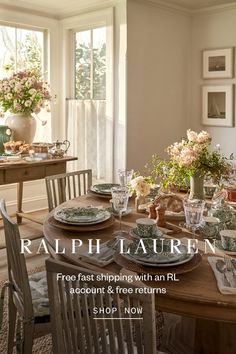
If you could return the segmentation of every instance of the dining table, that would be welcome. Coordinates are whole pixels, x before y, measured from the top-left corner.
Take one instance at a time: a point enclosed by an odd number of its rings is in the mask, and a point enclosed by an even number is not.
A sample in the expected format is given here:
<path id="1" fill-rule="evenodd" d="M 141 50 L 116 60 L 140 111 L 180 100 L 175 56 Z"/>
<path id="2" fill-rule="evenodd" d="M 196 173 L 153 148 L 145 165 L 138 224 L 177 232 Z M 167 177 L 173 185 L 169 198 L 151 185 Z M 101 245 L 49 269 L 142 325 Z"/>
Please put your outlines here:
<path id="1" fill-rule="evenodd" d="M 198 267 L 184 274 L 178 274 L 179 281 L 163 281 L 157 282 L 151 281 L 143 282 L 150 287 L 162 287 L 166 288 L 166 294 L 155 294 L 155 305 L 157 310 L 188 317 L 195 319 L 194 349 L 194 353 L 212 353 L 217 354 L 236 353 L 236 349 L 234 338 L 229 338 L 227 333 L 232 332 L 236 333 L 236 296 L 231 294 L 224 295 L 219 292 L 214 274 L 208 262 L 208 257 L 213 254 L 203 254 L 201 262 Z M 100 239 L 104 241 L 114 238 L 114 231 L 119 229 L 119 219 L 116 217 L 115 223 L 106 229 L 99 230 L 74 232 L 53 226 L 50 221 L 54 214 L 54 210 L 52 210 L 45 219 L 43 227 L 44 236 L 52 252 L 51 253 L 53 257 L 59 257 L 55 253 L 55 238 L 60 240 L 59 251 L 65 250 L 65 253 L 59 255 L 63 261 L 79 266 L 86 267 L 99 272 L 120 274 L 122 268 L 118 263 L 114 262 L 104 267 L 95 266 L 84 261 L 76 254 L 71 254 L 71 239 L 75 238 L 82 240 L 84 244 L 88 243 L 88 239 Z M 64 203 L 61 205 L 69 207 L 74 206 L 78 207 L 97 206 L 109 207 L 109 199 L 102 199 L 90 193 Z M 129 206 L 133 211 L 129 214 L 122 217 L 122 228 L 128 231 L 134 227 L 138 218 L 147 217 L 146 215 L 135 211 L 134 199 L 130 197 Z M 191 234 L 185 229 L 181 229 L 181 231 L 170 236 L 179 239 L 186 238 L 191 238 Z M 197 235 L 198 240 L 203 240 L 201 235 Z M 178 221 L 172 221 L 173 223 L 178 224 Z"/>

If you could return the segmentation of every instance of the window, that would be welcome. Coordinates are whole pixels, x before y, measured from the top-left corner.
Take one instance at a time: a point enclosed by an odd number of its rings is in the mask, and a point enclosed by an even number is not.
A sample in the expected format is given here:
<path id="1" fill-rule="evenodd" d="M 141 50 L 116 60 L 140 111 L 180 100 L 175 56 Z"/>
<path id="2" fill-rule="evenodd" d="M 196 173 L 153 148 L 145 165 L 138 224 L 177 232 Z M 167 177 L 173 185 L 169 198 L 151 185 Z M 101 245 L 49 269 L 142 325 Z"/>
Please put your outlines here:
<path id="1" fill-rule="evenodd" d="M 74 34 L 75 50 L 75 66 L 74 70 L 75 84 L 74 90 L 76 99 L 82 99 L 80 100 L 89 99 L 102 100 L 106 99 L 106 27 L 102 27 L 89 30 L 77 32 Z"/>
<path id="2" fill-rule="evenodd" d="M 7 75 L 6 66 L 7 68 L 11 67 L 15 72 L 25 69 L 37 66 L 42 73 L 45 71 L 43 58 L 44 56 L 44 32 L 40 31 L 24 29 L 7 26 L 0 26 L 0 44 L 1 48 L 0 55 L 0 77 L 2 78 Z"/>
<path id="3" fill-rule="evenodd" d="M 37 67 L 43 76 L 47 68 L 46 46 L 45 38 L 46 38 L 44 30 L 39 30 L 15 27 L 14 25 L 10 26 L 0 25 L 0 77 L 1 79 L 10 75 L 9 71 L 6 69 L 11 69 L 11 71 L 17 72 L 25 69 L 29 69 L 33 67 Z M 38 116 L 37 123 L 37 127 L 35 141 L 43 141 L 47 142 L 51 141 L 51 114 L 43 110 L 42 110 Z M 47 120 L 47 126 L 42 126 L 43 120 Z"/>

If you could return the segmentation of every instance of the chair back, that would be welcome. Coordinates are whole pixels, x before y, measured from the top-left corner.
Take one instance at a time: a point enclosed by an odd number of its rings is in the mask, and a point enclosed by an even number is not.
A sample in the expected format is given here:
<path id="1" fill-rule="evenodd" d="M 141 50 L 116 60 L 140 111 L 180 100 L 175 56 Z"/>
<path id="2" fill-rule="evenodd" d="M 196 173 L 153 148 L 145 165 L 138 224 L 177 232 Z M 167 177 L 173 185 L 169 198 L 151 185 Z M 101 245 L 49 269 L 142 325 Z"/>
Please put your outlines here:
<path id="1" fill-rule="evenodd" d="M 60 204 L 66 201 L 77 197 L 87 193 L 92 184 L 92 170 L 88 169 L 89 170 L 84 170 L 67 173 L 51 176 L 45 178 L 46 184 L 49 212 Z"/>
<path id="2" fill-rule="evenodd" d="M 156 354 L 156 338 L 155 307 L 154 294 L 139 294 L 140 285 L 121 281 L 115 282 L 101 281 L 96 277 L 101 277 L 102 274 L 51 259 L 47 259 L 46 264 L 50 309 L 50 313 L 53 331 L 53 346 L 55 354 L 73 354 L 80 353 L 113 354 L 117 353 L 122 354 L 132 354 L 136 353 L 141 354 Z M 114 289 L 117 287 L 128 289 L 132 289 L 132 294 L 120 295 L 116 292 L 109 294 L 108 289 Z M 140 309 L 141 314 L 131 314 L 124 310 L 132 308 L 136 309 Z M 73 276 L 77 280 L 64 281 L 63 276 Z M 103 293 L 94 293 L 94 289 L 104 289 Z M 101 309 L 108 312 L 96 314 Z M 61 278 L 56 279 L 59 273 Z M 87 294 L 84 293 L 86 288 Z M 78 281 L 78 274 L 80 277 Z"/>
<path id="3" fill-rule="evenodd" d="M 7 254 L 8 268 L 8 272 L 9 280 L 13 286 L 13 293 L 18 295 L 15 297 L 18 299 L 17 304 L 18 310 L 23 317 L 27 318 L 31 318 L 34 316 L 32 300 L 28 276 L 24 254 L 21 253 L 21 249 L 19 229 L 17 224 L 7 215 L 4 198 L 0 200 L 0 209 L 3 221 L 4 227 L 6 247 Z"/>

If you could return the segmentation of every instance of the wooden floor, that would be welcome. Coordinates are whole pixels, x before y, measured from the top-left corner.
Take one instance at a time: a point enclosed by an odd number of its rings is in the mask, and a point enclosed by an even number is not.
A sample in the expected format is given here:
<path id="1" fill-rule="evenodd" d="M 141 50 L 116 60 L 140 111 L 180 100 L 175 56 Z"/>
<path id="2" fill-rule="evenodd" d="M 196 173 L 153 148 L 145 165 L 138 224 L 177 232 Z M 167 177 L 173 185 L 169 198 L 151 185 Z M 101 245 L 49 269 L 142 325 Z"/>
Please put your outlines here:
<path id="1" fill-rule="evenodd" d="M 27 267 L 29 271 L 37 267 L 41 267 L 44 263 L 46 258 L 48 258 L 48 255 L 42 254 L 35 254 L 38 247 L 41 239 L 43 235 L 42 230 L 42 225 L 35 223 L 25 219 L 24 218 L 22 223 L 19 227 L 21 238 L 26 238 L 31 240 L 32 244 L 30 249 L 32 250 L 32 254 L 25 254 L 26 259 Z M 3 225 L 2 221 L 0 221 L 0 281 L 7 279 L 7 262 L 6 253 L 4 232 Z M 39 220 L 43 221 L 48 212 L 47 210 L 43 210 L 45 211 L 40 211 L 32 213 L 31 214 L 36 216 Z M 15 220 L 14 216 L 12 219 Z"/>

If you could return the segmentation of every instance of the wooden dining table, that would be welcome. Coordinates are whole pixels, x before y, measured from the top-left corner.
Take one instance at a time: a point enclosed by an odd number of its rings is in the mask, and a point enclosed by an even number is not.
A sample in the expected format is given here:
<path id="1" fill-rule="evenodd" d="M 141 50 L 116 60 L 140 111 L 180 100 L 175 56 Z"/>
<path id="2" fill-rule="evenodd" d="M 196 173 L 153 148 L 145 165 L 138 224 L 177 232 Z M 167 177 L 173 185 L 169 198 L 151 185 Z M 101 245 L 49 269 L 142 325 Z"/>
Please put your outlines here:
<path id="1" fill-rule="evenodd" d="M 162 287 L 166 288 L 166 294 L 161 294 L 155 295 L 156 303 L 156 309 L 163 311 L 193 318 L 195 319 L 195 330 L 194 353 L 230 354 L 236 353 L 236 345 L 222 334 L 227 332 L 228 325 L 236 333 L 236 295 L 224 295 L 219 292 L 214 274 L 208 262 L 208 258 L 211 254 L 202 254 L 202 261 L 198 267 L 190 272 L 178 275 L 179 281 L 150 282 L 144 282 L 151 287 Z M 77 254 L 71 254 L 71 238 L 81 239 L 85 243 L 90 239 L 100 239 L 104 241 L 114 238 L 113 232 L 119 228 L 119 222 L 117 218 L 113 226 L 106 229 L 90 232 L 72 232 L 55 227 L 50 224 L 50 219 L 53 215 L 53 210 L 47 217 L 44 223 L 43 229 L 44 235 L 50 247 L 55 251 L 55 239 L 60 239 L 60 243 L 59 250 L 62 251 L 65 247 L 65 254 L 60 255 L 64 261 L 73 264 L 80 266 L 84 266 L 104 273 L 109 272 L 119 274 L 122 267 L 114 262 L 102 268 L 82 262 Z M 92 205 L 96 206 L 101 205 L 105 207 L 109 207 L 109 200 L 99 198 L 88 194 L 67 202 L 62 205 L 67 206 L 78 206 L 82 207 Z M 145 217 L 145 215 L 134 211 L 134 202 L 132 198 L 129 203 L 132 212 L 122 218 L 122 225 L 123 229 L 129 230 L 135 226 L 135 220 L 141 217 Z M 191 237 L 192 236 L 184 230 L 171 236 L 175 238 Z"/>

